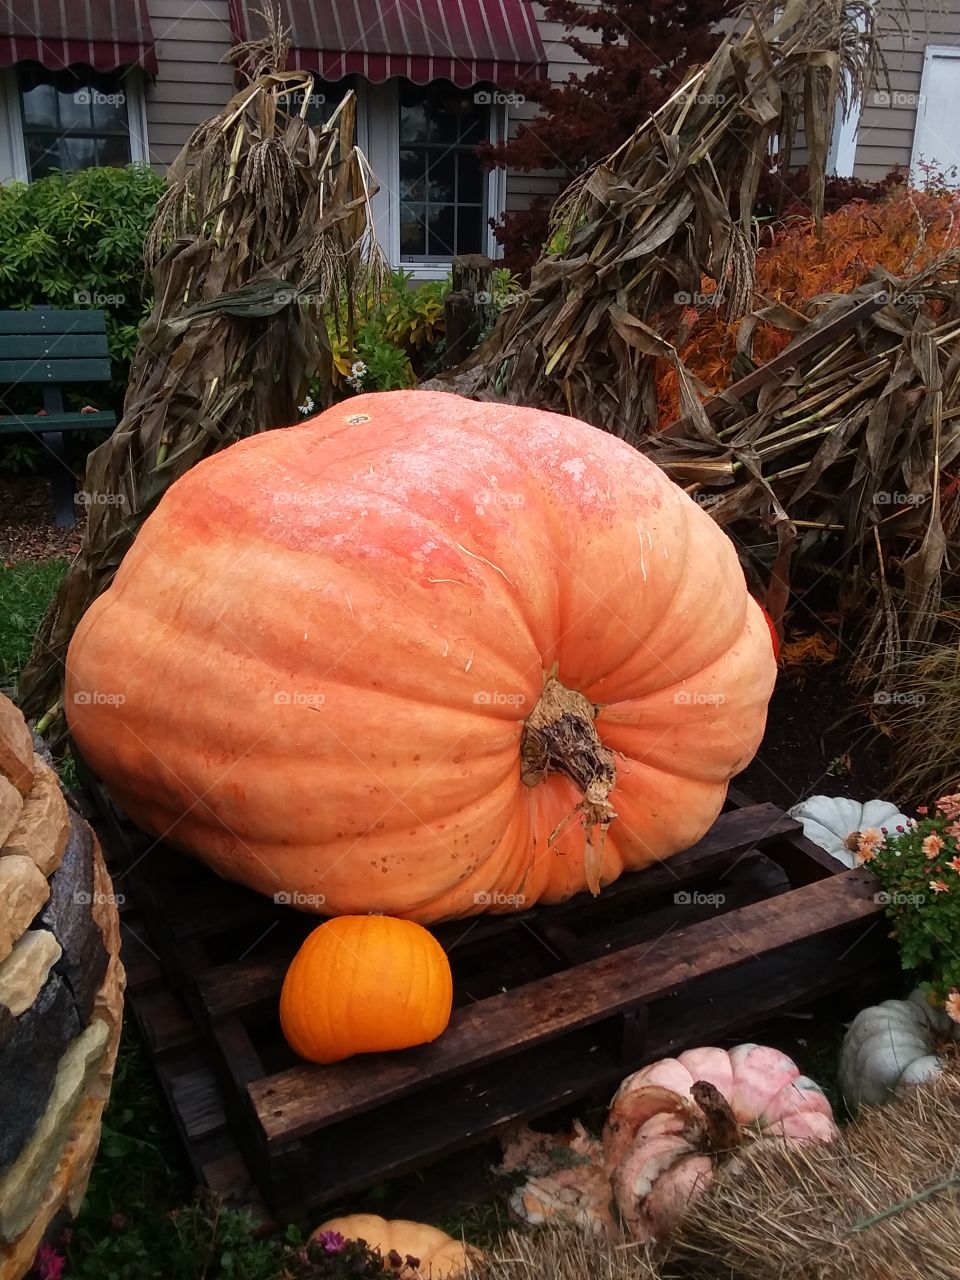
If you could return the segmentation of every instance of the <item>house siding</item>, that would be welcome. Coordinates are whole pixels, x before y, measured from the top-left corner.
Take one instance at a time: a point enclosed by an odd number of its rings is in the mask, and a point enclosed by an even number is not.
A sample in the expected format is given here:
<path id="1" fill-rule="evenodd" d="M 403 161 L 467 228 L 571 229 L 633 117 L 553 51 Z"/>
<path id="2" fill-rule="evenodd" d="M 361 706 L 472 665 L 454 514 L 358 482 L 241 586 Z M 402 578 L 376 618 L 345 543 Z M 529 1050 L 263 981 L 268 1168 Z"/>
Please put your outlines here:
<path id="1" fill-rule="evenodd" d="M 232 43 L 227 0 L 148 0 L 148 9 L 157 45 L 159 76 L 146 90 L 147 134 L 151 164 L 160 173 L 174 160 L 194 128 L 223 107 L 235 89 L 232 68 L 223 60 Z"/>
<path id="2" fill-rule="evenodd" d="M 884 102 L 885 84 L 868 93 L 860 118 L 854 175 L 869 180 L 880 180 L 894 167 L 909 168 L 917 116 L 917 99 L 920 92 L 925 50 L 928 45 L 956 45 L 960 39 L 960 6 L 953 0 L 953 10 L 934 1 L 926 8 L 921 0 L 910 0 L 909 12 L 902 16 L 888 5 L 880 12 L 880 28 L 889 76 L 889 102 Z"/>
<path id="3" fill-rule="evenodd" d="M 565 31 L 561 24 L 550 22 L 545 19 L 542 4 L 534 4 L 534 10 L 548 62 L 548 77 L 554 83 L 562 83 L 589 70 L 589 66 L 564 43 Z M 524 173 L 508 169 L 506 185 L 506 211 L 518 211 L 527 207 L 533 198 L 540 196 L 554 197 L 572 178 L 573 174 L 565 174 L 559 169 Z M 520 125 L 535 118 L 536 110 L 533 103 L 511 108 L 508 117 L 508 136 L 516 138 Z M 584 30 L 577 34 L 584 43 L 599 44 L 601 39 L 597 33 Z"/>

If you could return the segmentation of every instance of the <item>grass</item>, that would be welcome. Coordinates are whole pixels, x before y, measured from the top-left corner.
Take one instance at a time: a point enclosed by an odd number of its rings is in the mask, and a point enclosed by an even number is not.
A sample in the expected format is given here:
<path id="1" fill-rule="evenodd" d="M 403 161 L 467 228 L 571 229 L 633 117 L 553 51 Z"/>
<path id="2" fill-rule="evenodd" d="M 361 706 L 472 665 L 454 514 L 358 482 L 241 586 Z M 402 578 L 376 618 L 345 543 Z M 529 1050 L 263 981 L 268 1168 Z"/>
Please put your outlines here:
<path id="1" fill-rule="evenodd" d="M 81 1212 L 56 1247 L 67 1256 L 66 1274 L 73 1280 L 213 1280 L 214 1276 L 236 1280 L 274 1280 L 283 1274 L 285 1241 L 257 1239 L 257 1225 L 248 1215 L 224 1210 L 195 1194 L 143 1047 L 128 1029 L 121 1044 L 110 1102 L 105 1114 L 99 1151 Z"/>
<path id="2" fill-rule="evenodd" d="M 67 568 L 66 562 L 60 561 L 40 562 L 22 561 L 0 570 L 0 690 L 13 688 L 29 655 L 34 633 Z"/>

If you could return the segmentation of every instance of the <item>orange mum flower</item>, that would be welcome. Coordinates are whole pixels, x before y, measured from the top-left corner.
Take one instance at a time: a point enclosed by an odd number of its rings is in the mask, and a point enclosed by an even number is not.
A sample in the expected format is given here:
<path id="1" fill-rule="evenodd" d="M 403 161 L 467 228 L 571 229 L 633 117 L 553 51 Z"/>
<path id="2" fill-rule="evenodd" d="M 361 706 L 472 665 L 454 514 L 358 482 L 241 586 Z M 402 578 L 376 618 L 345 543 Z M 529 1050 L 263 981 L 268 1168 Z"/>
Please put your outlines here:
<path id="1" fill-rule="evenodd" d="M 955 872 L 960 873 L 960 856 L 955 857 L 947 863 Z"/>
<path id="2" fill-rule="evenodd" d="M 922 843 L 922 849 L 928 859 L 934 859 L 944 847 L 944 842 L 939 835 L 934 832 L 925 837 Z"/>
<path id="3" fill-rule="evenodd" d="M 960 1023 L 960 991 L 953 989 L 947 996 L 945 1002 L 945 1009 L 949 1017 L 955 1022 Z"/>
<path id="4" fill-rule="evenodd" d="M 936 893 L 941 893 L 948 892 L 948 885 L 941 879 L 937 879 L 929 881 L 929 888 Z"/>

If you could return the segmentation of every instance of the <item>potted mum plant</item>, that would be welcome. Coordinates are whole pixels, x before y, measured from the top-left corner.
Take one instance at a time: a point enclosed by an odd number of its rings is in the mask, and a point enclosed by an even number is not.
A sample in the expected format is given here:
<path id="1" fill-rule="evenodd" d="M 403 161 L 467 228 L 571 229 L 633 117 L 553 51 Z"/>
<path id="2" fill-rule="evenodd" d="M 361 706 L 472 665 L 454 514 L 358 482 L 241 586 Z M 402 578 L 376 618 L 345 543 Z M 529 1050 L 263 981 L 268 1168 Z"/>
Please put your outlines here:
<path id="1" fill-rule="evenodd" d="M 918 806 L 919 819 L 907 819 L 893 830 L 869 828 L 860 832 L 857 852 L 859 863 L 868 865 L 882 887 L 883 900 L 900 950 L 903 968 L 918 973 L 932 1001 L 943 1006 L 951 1018 L 960 1024 L 960 793 L 940 797 L 931 810 L 926 806 Z"/>

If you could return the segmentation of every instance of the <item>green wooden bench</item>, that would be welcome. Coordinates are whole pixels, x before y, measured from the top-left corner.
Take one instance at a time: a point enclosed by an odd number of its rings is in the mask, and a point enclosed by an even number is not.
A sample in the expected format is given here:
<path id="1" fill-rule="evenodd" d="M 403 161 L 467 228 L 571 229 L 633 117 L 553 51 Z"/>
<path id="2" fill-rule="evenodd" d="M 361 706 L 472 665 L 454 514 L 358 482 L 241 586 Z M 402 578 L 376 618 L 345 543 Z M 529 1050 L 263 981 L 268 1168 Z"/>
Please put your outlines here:
<path id="1" fill-rule="evenodd" d="M 30 310 L 0 312 L 0 388 L 16 386 L 42 386 L 44 415 L 0 414 L 0 435 L 26 432 L 39 438 L 46 451 L 54 503 L 55 524 L 59 527 L 72 527 L 75 522 L 74 477 L 66 458 L 63 432 L 70 430 L 114 427 L 117 421 L 113 412 L 65 412 L 62 385 L 72 383 L 107 382 L 112 378 L 103 311 L 94 310 L 64 310 L 36 308 Z"/>

